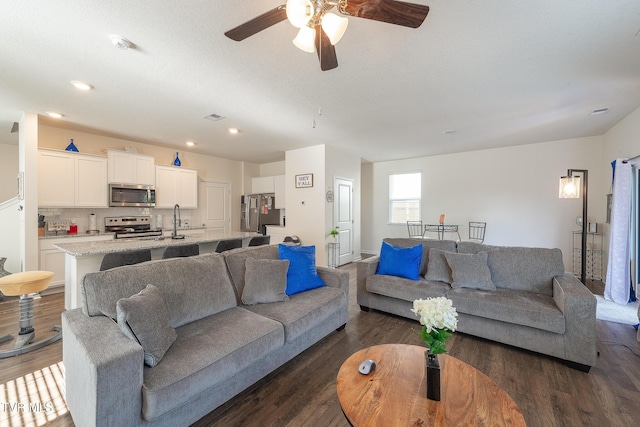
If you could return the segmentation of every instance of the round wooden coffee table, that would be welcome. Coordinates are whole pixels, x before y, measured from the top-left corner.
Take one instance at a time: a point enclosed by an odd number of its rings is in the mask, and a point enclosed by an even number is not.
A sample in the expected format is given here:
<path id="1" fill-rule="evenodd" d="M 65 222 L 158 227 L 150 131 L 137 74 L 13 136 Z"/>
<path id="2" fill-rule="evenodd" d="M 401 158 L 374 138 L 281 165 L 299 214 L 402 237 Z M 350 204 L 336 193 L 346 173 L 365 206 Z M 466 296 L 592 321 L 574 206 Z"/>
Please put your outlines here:
<path id="1" fill-rule="evenodd" d="M 425 347 L 399 344 L 388 344 L 366 348 L 355 353 L 344 362 L 337 376 L 337 393 L 344 414 L 353 426 L 424 426 L 526 426 L 522 413 L 509 395 L 484 374 L 471 366 L 451 356 L 439 355 L 441 370 L 441 402 L 426 399 Z M 370 375 L 361 375 L 357 368 L 366 359 L 375 360 L 377 367 Z"/>

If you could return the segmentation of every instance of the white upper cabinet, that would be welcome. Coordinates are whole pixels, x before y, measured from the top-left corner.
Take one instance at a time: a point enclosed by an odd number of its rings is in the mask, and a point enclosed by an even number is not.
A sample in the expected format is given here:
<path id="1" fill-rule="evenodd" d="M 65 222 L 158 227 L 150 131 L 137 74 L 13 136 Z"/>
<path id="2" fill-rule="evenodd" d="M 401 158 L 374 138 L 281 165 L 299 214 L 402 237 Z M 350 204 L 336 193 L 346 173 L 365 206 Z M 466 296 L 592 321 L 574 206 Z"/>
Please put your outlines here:
<path id="1" fill-rule="evenodd" d="M 109 162 L 108 173 L 108 183 L 147 185 L 155 185 L 155 158 L 152 156 L 122 151 L 108 150 L 108 158 Z"/>
<path id="2" fill-rule="evenodd" d="M 38 205 L 42 207 L 87 207 L 104 208 L 108 207 L 107 158 L 64 151 L 48 150 L 40 149 L 38 153 Z"/>
<path id="3" fill-rule="evenodd" d="M 273 193 L 275 192 L 274 179 L 273 175 L 266 177 L 252 177 L 252 194 L 256 194 Z"/>
<path id="4" fill-rule="evenodd" d="M 157 165 L 155 168 L 156 208 L 173 208 L 176 203 L 183 209 L 195 209 L 198 205 L 198 183 L 197 170 L 187 169 L 180 167 Z"/>

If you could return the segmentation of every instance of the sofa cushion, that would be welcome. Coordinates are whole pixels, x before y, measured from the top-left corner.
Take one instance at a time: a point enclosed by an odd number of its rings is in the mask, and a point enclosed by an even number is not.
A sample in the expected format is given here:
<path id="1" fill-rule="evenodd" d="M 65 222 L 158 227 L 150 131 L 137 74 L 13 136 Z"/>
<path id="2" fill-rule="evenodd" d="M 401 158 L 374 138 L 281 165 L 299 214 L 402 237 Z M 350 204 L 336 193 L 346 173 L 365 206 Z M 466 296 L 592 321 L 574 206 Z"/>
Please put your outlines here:
<path id="1" fill-rule="evenodd" d="M 538 293 L 505 289 L 497 289 L 493 291 L 485 291 L 462 288 L 456 288 L 450 290 L 446 295 L 452 302 L 457 312 L 500 321 L 507 323 L 522 325 L 560 334 L 565 333 L 565 317 L 555 303 L 552 297 Z"/>
<path id="2" fill-rule="evenodd" d="M 243 248 L 225 252 L 222 253 L 238 297 L 239 303 L 245 286 L 246 264 L 246 259 L 250 258 L 257 259 L 269 259 L 278 260 L 279 256 L 278 245 L 264 245 L 260 246 Z"/>
<path id="3" fill-rule="evenodd" d="M 440 282 L 432 282 L 422 278 L 416 282 L 408 279 L 392 276 L 375 274 L 366 278 L 366 291 L 376 294 L 408 301 L 423 298 L 445 296 L 446 292 L 451 289 L 448 283 Z"/>
<path id="4" fill-rule="evenodd" d="M 423 245 L 423 254 L 420 266 L 420 275 L 425 277 L 427 270 L 429 259 L 429 251 L 432 247 L 451 252 L 456 252 L 456 242 L 451 240 L 443 240 L 425 239 L 419 240 L 407 238 L 384 238 L 383 241 L 396 246 L 405 247 L 410 247 L 415 246 L 417 242 Z"/>
<path id="5" fill-rule="evenodd" d="M 287 273 L 286 288 L 286 294 L 290 296 L 302 292 L 324 286 L 326 286 L 317 273 L 315 255 L 315 246 L 294 246 L 278 244 L 279 258 L 289 260 L 289 268 Z"/>
<path id="6" fill-rule="evenodd" d="M 488 252 L 488 264 L 493 282 L 497 288 L 501 288 L 534 292 L 552 296 L 553 292 L 552 278 L 564 274 L 564 266 L 560 249 L 517 247 L 501 247 Z"/>
<path id="7" fill-rule="evenodd" d="M 83 310 L 88 316 L 104 315 L 116 320 L 116 304 L 119 299 L 126 298 L 139 292 L 151 283 L 160 290 L 166 302 L 171 324 L 174 328 L 230 308 L 237 305 L 235 294 L 223 257 L 218 254 L 206 254 L 204 255 L 158 260 L 135 265 L 124 266 L 100 272 L 87 273 L 82 280 Z"/>
<path id="8" fill-rule="evenodd" d="M 450 267 L 445 256 L 446 251 L 432 247 L 429 251 L 428 264 L 425 276 L 425 279 L 432 281 L 439 281 L 451 284 L 453 280 Z"/>
<path id="9" fill-rule="evenodd" d="M 462 241 L 457 243 L 457 252 L 460 253 L 475 254 L 479 252 L 486 251 L 484 252 L 499 248 L 498 246 L 494 246 L 488 245 L 482 243 L 470 241 Z"/>
<path id="10" fill-rule="evenodd" d="M 444 255 L 448 263 L 451 268 L 453 281 L 451 283 L 452 288 L 466 288 L 492 291 L 496 289 L 492 281 L 490 272 L 487 263 L 487 252 L 480 252 L 476 254 L 450 253 L 445 253 Z"/>
<path id="11" fill-rule="evenodd" d="M 285 292 L 287 280 L 287 273 L 289 266 L 289 260 L 281 260 L 259 259 L 247 258 L 246 263 L 245 284 L 242 295 L 242 300 L 243 304 L 250 305 L 261 303 L 270 303 L 288 300 L 289 298 Z"/>
<path id="12" fill-rule="evenodd" d="M 422 258 L 423 247 L 419 244 L 411 247 L 402 247 L 393 245 L 383 241 L 380 253 L 380 259 L 378 265 L 376 274 L 388 275 L 407 278 L 405 279 L 418 280 L 420 277 L 420 266 Z"/>
<path id="13" fill-rule="evenodd" d="M 316 327 L 343 307 L 348 304 L 345 292 L 342 289 L 326 286 L 291 295 L 289 300 L 275 303 L 252 305 L 244 308 L 265 317 L 281 322 L 285 332 L 285 341 L 290 341 Z"/>
<path id="14" fill-rule="evenodd" d="M 266 355 L 280 348 L 284 343 L 284 331 L 281 323 L 265 318 L 240 307 L 235 307 L 177 328 L 177 340 L 165 355 L 161 363 L 152 369 L 145 366 L 142 393 L 143 404 L 142 411 L 144 419 L 152 420 L 186 403 L 203 392 L 230 378 L 239 371 L 259 361 Z"/>
<path id="15" fill-rule="evenodd" d="M 145 289 L 130 297 L 120 299 L 117 303 L 117 323 L 124 334 L 129 338 L 137 342 L 142 346 L 144 354 L 144 361 L 147 365 L 152 367 L 157 365 L 176 339 L 176 332 L 169 324 L 169 316 L 167 308 L 160 291 L 150 283 Z"/>

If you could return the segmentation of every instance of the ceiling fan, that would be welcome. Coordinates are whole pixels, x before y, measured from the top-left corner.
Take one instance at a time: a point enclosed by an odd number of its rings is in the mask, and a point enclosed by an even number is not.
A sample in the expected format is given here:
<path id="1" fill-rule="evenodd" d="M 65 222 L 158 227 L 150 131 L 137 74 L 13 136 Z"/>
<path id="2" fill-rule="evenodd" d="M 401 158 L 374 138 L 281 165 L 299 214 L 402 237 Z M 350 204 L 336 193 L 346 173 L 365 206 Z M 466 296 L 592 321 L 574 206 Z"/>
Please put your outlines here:
<path id="1" fill-rule="evenodd" d="M 300 29 L 293 41 L 294 45 L 304 51 L 312 53 L 317 52 L 321 68 L 324 71 L 336 68 L 338 64 L 334 45 L 340 40 L 346 29 L 349 19 L 328 12 L 335 7 L 341 15 L 364 18 L 414 28 L 420 27 L 429 12 L 429 6 L 393 0 L 287 0 L 286 4 L 277 7 L 245 23 L 226 32 L 226 36 L 236 41 L 241 41 L 269 27 L 287 19 L 291 24 Z"/>

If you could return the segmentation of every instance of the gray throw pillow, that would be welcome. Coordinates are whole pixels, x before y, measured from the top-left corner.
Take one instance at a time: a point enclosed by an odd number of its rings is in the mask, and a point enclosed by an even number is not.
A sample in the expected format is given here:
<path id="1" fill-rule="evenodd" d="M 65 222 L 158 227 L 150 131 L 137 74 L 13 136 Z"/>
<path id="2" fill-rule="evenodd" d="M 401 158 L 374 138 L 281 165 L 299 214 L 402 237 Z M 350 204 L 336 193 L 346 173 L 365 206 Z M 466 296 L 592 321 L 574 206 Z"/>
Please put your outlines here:
<path id="1" fill-rule="evenodd" d="M 250 305 L 261 303 L 268 303 L 284 301 L 290 298 L 285 294 L 287 282 L 287 274 L 289 267 L 289 260 L 256 259 L 252 258 L 247 258 L 245 262 L 245 284 L 241 298 L 243 304 Z"/>
<path id="2" fill-rule="evenodd" d="M 451 270 L 444 253 L 453 253 L 432 247 L 429 251 L 429 259 L 425 278 L 430 281 L 439 281 L 451 284 L 453 280 Z"/>
<path id="3" fill-rule="evenodd" d="M 451 286 L 454 288 L 465 288 L 494 291 L 496 288 L 492 281 L 490 271 L 487 265 L 487 252 L 483 251 L 476 254 L 446 253 L 444 255 L 452 271 L 452 281 Z"/>
<path id="4" fill-rule="evenodd" d="M 169 314 L 160 290 L 150 283 L 142 291 L 130 297 L 118 300 L 116 305 L 117 323 L 124 334 L 141 345 L 144 352 L 144 363 L 152 367 L 157 365 L 176 339 L 177 335 L 174 329 L 169 325 Z"/>

